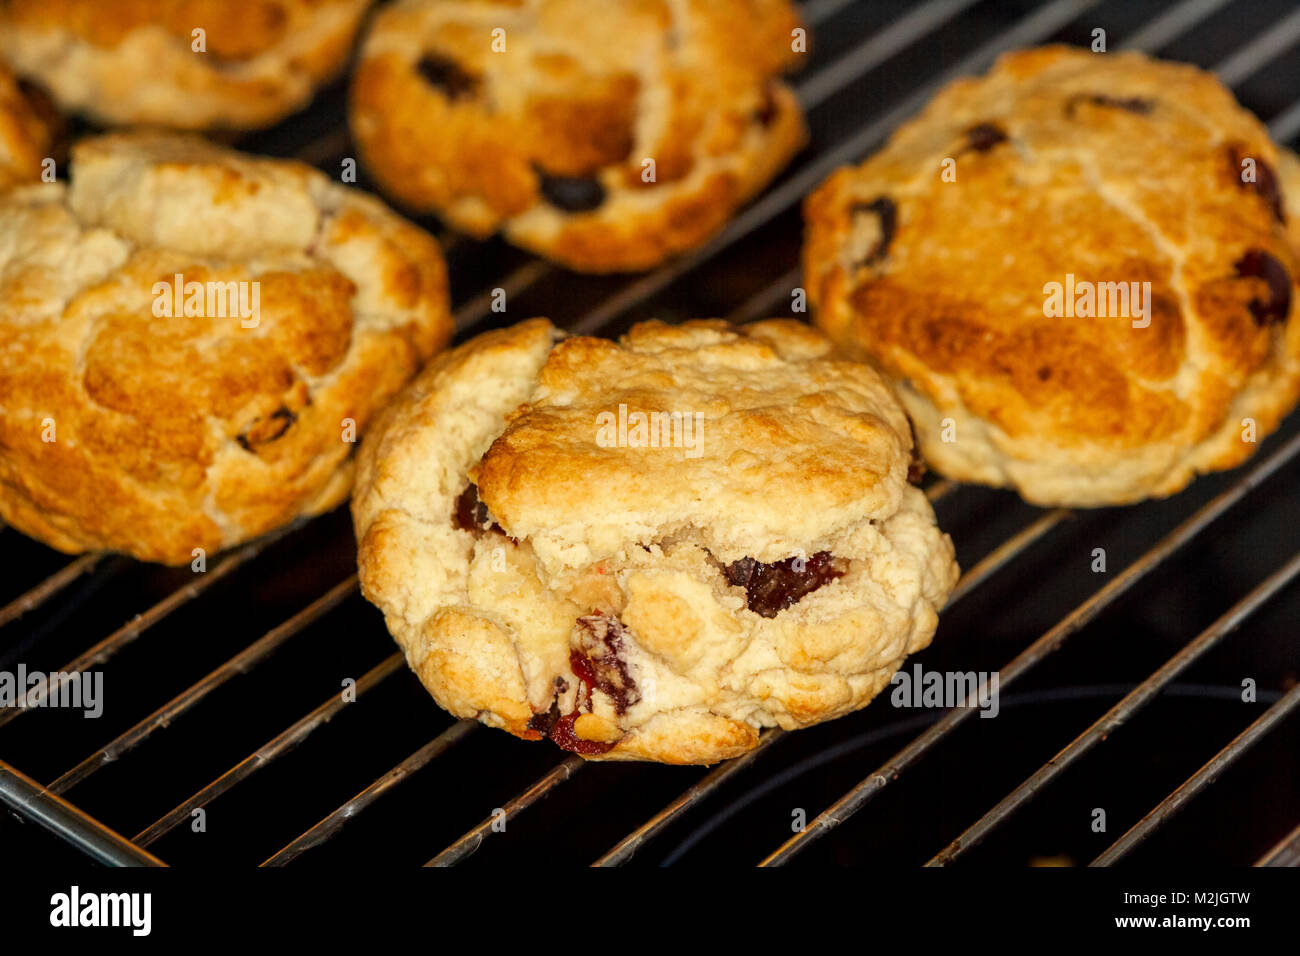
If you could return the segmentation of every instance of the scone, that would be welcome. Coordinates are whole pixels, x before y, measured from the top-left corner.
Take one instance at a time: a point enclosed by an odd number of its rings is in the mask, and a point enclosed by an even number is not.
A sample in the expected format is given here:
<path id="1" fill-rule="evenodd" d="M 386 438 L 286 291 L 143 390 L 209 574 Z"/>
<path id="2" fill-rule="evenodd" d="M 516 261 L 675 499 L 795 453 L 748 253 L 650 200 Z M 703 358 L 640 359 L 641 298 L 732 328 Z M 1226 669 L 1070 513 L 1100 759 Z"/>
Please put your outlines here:
<path id="1" fill-rule="evenodd" d="M 778 77 L 798 60 L 792 32 L 801 28 L 789 0 L 603 0 L 596 11 L 588 0 L 521 0 L 515 4 L 467 0 L 403 0 L 378 12 L 362 49 L 352 88 L 351 124 L 355 140 L 371 174 L 386 192 L 415 210 L 436 212 L 458 229 L 480 238 L 501 230 L 507 239 L 575 270 L 598 272 L 645 269 L 704 241 L 722 227 L 736 209 L 780 171 L 806 139 L 802 115 L 793 93 Z"/>
<path id="2" fill-rule="evenodd" d="M 82 141 L 72 151 L 71 183 L 18 186 L 0 198 L 0 519 L 64 552 L 109 548 L 161 563 L 191 562 L 197 548 L 211 553 L 343 501 L 351 486 L 358 437 L 374 414 L 451 335 L 445 268 L 436 242 L 377 202 L 300 163 L 247 156 L 177 134 L 118 134 Z"/>
<path id="3" fill-rule="evenodd" d="M 957 574 L 952 549 L 921 490 L 908 482 L 911 440 L 904 413 L 880 378 L 865 365 L 833 359 L 828 341 L 809 327 L 776 319 L 738 328 L 719 321 L 638 324 L 620 341 L 563 336 L 544 319 L 483 335 L 438 358 L 380 418 L 361 450 L 353 508 L 363 592 L 382 609 L 412 668 L 443 708 L 531 740 L 548 737 L 562 748 L 592 758 L 708 764 L 752 749 L 763 727 L 801 728 L 861 708 L 885 686 L 905 656 L 927 645 Z"/>
<path id="4" fill-rule="evenodd" d="M 34 181 L 40 177 L 42 160 L 51 158 L 60 124 L 47 98 L 37 89 L 21 84 L 9 70 L 0 64 L 0 189 L 25 181 Z"/>
<path id="5" fill-rule="evenodd" d="M 1131 53 L 1102 54 L 1051 46 L 1005 55 L 986 76 L 953 82 L 865 164 L 836 172 L 806 201 L 805 275 L 818 323 L 853 355 L 870 358 L 896 382 L 928 463 L 951 479 L 1014 488 L 1034 504 L 1075 506 L 1120 504 L 1179 491 L 1199 472 L 1225 469 L 1244 461 L 1296 402 L 1300 381 L 1296 224 L 1300 185 L 1281 184 L 1296 175 L 1262 127 L 1208 72 Z"/>
<path id="6" fill-rule="evenodd" d="M 0 0 L 0 55 L 20 73 L 44 83 L 64 111 L 84 113 L 100 123 L 154 125 L 190 130 L 215 128 L 248 129 L 269 126 L 306 105 L 317 88 L 337 74 L 346 61 L 362 17 L 372 0 Z"/>

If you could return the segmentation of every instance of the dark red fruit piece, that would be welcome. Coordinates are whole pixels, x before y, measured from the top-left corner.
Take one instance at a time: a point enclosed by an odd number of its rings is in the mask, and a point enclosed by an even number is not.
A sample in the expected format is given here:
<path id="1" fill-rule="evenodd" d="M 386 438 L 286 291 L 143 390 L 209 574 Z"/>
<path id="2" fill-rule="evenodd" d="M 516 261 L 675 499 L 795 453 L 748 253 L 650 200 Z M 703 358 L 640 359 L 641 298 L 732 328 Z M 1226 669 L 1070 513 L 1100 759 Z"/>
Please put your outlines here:
<path id="1" fill-rule="evenodd" d="M 908 469 L 907 480 L 914 485 L 919 485 L 927 471 L 925 464 L 918 450 L 914 447 L 912 451 Z"/>
<path id="2" fill-rule="evenodd" d="M 476 533 L 487 531 L 505 535 L 504 530 L 492 518 L 485 504 L 479 501 L 476 484 L 470 482 L 457 499 L 453 519 L 455 526 L 461 530 Z"/>
<path id="3" fill-rule="evenodd" d="M 563 750 L 585 756 L 591 756 L 603 754 L 614 748 L 617 742 L 605 742 L 586 740 L 577 736 L 574 730 L 575 723 L 580 714 L 577 710 L 560 718 L 550 730 L 549 737 Z"/>
<path id="4" fill-rule="evenodd" d="M 623 657 L 624 639 L 628 632 L 626 627 L 617 617 L 598 611 L 590 615 L 579 618 L 577 622 L 579 647 L 571 651 L 570 660 L 571 670 L 586 684 L 602 691 L 613 700 L 616 711 L 621 714 L 640 700 L 640 693 L 629 673 L 627 663 Z"/>
<path id="5" fill-rule="evenodd" d="M 580 685 L 573 711 L 565 716 L 560 714 L 558 700 L 554 698 L 548 711 L 534 714 L 527 724 L 527 729 L 538 734 L 537 739 L 547 737 L 563 750 L 585 756 L 601 755 L 612 749 L 618 741 L 606 742 L 586 740 L 577 736 L 574 728 L 578 717 L 590 712 L 591 696 L 591 686 L 582 669 L 575 668 L 575 675 L 579 677 Z M 557 695 L 568 690 L 568 683 L 562 678 L 556 678 Z M 582 657 L 575 650 L 570 659 Z"/>
<path id="6" fill-rule="evenodd" d="M 1251 249 L 1234 264 L 1238 277 L 1252 277 L 1264 280 L 1269 288 L 1269 296 L 1267 300 L 1256 298 L 1249 303 L 1249 308 L 1257 324 L 1262 327 L 1267 327 L 1283 321 L 1289 313 L 1291 304 L 1291 277 L 1282 263 L 1270 254 L 1261 250 Z"/>
<path id="7" fill-rule="evenodd" d="M 578 177 L 552 176 L 538 170 L 541 193 L 548 203 L 564 211 L 576 213 L 593 211 L 604 203 L 606 196 L 605 188 L 597 179 Z"/>
<path id="8" fill-rule="evenodd" d="M 478 79 L 465 71 L 453 60 L 434 54 L 425 54 L 417 64 L 417 70 L 429 84 L 442 91 L 451 101 L 476 95 L 479 85 Z"/>
<path id="9" fill-rule="evenodd" d="M 966 135 L 969 147 L 979 152 L 986 152 L 998 144 L 1008 140 L 1007 134 L 996 124 L 988 123 L 980 123 L 967 130 Z"/>
<path id="10" fill-rule="evenodd" d="M 1141 97 L 1121 98 L 1113 97 L 1102 94 L 1079 94 L 1068 98 L 1066 109 L 1067 115 L 1073 116 L 1079 102 L 1087 102 L 1095 106 L 1120 109 L 1140 115 L 1148 115 L 1154 107 L 1154 101 Z"/>
<path id="11" fill-rule="evenodd" d="M 296 421 L 297 415 L 285 406 L 280 406 L 267 419 L 257 418 L 235 438 L 246 451 L 253 452 L 256 448 L 282 437 Z"/>
<path id="12" fill-rule="evenodd" d="M 864 265 L 872 265 L 884 259 L 892 242 L 896 228 L 897 218 L 896 204 L 890 198 L 882 196 L 866 203 L 855 203 L 850 210 L 851 217 L 856 218 L 861 215 L 875 215 L 879 218 L 880 238 L 876 245 L 859 264 Z"/>
<path id="13" fill-rule="evenodd" d="M 528 720 L 527 729 L 539 733 L 540 737 L 549 737 L 560 717 L 557 700 L 553 700 L 550 709 L 544 712 L 536 713 Z"/>
<path id="14" fill-rule="evenodd" d="M 764 617 L 773 618 L 779 612 L 792 606 L 805 596 L 844 574 L 833 555 L 828 552 L 819 552 L 804 560 L 802 570 L 797 569 L 798 558 L 794 557 L 770 564 L 747 557 L 732 563 L 724 569 L 727 579 L 732 585 L 746 588 L 748 609 Z"/>
<path id="15" fill-rule="evenodd" d="M 1248 182 L 1241 179 L 1242 161 L 1248 157 L 1236 147 L 1230 147 L 1229 152 L 1238 184 L 1242 187 L 1254 190 L 1269 206 L 1274 216 L 1279 223 L 1285 224 L 1286 220 L 1284 198 L 1279 179 L 1271 166 L 1262 159 L 1254 158 L 1255 168 L 1255 181 Z"/>
<path id="16" fill-rule="evenodd" d="M 764 127 L 769 127 L 778 115 L 778 110 L 775 92 L 775 85 L 773 81 L 769 81 L 764 87 L 763 101 L 755 115 L 755 119 Z"/>

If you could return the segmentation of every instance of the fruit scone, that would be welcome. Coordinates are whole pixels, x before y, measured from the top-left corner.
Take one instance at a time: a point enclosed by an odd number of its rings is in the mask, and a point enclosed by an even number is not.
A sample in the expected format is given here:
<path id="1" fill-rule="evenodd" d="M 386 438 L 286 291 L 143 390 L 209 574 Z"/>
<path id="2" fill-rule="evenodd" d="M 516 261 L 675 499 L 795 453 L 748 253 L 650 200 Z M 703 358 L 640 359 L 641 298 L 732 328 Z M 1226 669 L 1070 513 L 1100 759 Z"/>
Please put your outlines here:
<path id="1" fill-rule="evenodd" d="M 115 134 L 81 141 L 72 151 L 71 182 L 16 187 L 0 195 L 0 519 L 62 551 L 109 549 L 168 564 L 191 562 L 197 548 L 211 553 L 341 502 L 350 490 L 358 438 L 374 414 L 451 335 L 445 269 L 437 242 L 376 201 L 301 163 L 249 156 L 176 134 Z"/>
<path id="2" fill-rule="evenodd" d="M 317 89 L 338 73 L 345 64 L 363 15 L 374 0 L 0 0 L 0 55 L 22 75 L 41 81 L 65 111 L 83 113 L 100 123 L 161 126 L 182 129 L 249 129 L 269 126 L 306 105 Z"/>
<path id="3" fill-rule="evenodd" d="M 351 94 L 351 127 L 362 158 L 385 192 L 417 211 L 436 212 L 457 228 L 479 238 L 501 230 L 508 240 L 578 271 L 600 272 L 646 269 L 711 237 L 801 149 L 806 137 L 800 106 L 780 75 L 799 62 L 803 31 L 790 0 L 560 0 L 401 0 L 378 11 L 362 47 Z"/>
<path id="4" fill-rule="evenodd" d="M 583 757 L 708 764 L 751 750 L 764 727 L 800 728 L 861 708 L 885 686 L 905 656 L 927 645 L 957 574 L 953 549 L 920 489 L 908 482 L 912 443 L 907 419 L 886 385 L 868 366 L 832 358 L 830 342 L 806 325 L 775 319 L 738 328 L 712 319 L 671 326 L 655 321 L 636 325 L 620 341 L 564 336 L 544 319 L 482 335 L 439 358 L 384 412 L 362 446 L 353 505 L 363 593 L 380 608 L 415 673 L 445 709 L 529 739 L 546 738 Z"/>
<path id="5" fill-rule="evenodd" d="M 0 64 L 0 189 L 22 182 L 38 180 L 42 171 L 42 161 L 51 157 L 62 126 L 47 97 L 40 90 L 21 83 L 7 68 Z"/>
<path id="6" fill-rule="evenodd" d="M 1272 143 L 1267 130 L 1210 73 L 1131 52 L 1100 54 L 1061 46 L 1006 54 L 986 76 L 955 81 L 862 166 L 837 171 L 806 201 L 805 273 L 817 323 L 852 354 L 875 362 L 897 385 L 929 464 L 953 479 L 1015 488 L 1031 503 L 1073 506 L 1120 504 L 1179 491 L 1198 473 L 1229 468 L 1245 460 L 1294 405 L 1300 392 L 1299 185 L 1295 159 Z"/>

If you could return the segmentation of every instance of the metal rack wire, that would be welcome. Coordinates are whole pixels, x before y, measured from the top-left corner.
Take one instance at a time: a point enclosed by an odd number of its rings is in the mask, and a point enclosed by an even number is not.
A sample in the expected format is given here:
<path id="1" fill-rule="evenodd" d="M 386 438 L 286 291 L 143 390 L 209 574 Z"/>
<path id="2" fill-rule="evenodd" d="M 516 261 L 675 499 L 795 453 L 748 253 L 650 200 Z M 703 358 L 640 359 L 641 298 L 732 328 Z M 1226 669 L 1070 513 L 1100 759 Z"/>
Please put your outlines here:
<path id="1" fill-rule="evenodd" d="M 129 839 L 69 801 L 66 794 L 146 743 L 235 678 L 253 672 L 304 630 L 327 619 L 359 590 L 353 573 L 43 786 L 0 759 L 0 801 L 99 862 L 118 865 L 160 865 L 149 847 L 209 803 L 276 762 L 328 722 L 346 706 L 336 692 Z M 1030 9 L 917 84 L 883 112 L 867 107 L 849 135 L 816 149 L 705 246 L 650 273 L 622 282 L 566 325 L 586 333 L 607 332 L 654 303 L 657 296 L 795 208 L 800 199 L 834 168 L 867 155 L 950 78 L 984 69 L 1002 51 L 1051 39 L 1103 3 L 1099 0 L 1053 0 Z M 1289 559 L 933 856 L 929 865 L 947 865 L 979 845 L 1038 797 L 1056 777 L 1130 721 L 1194 663 L 1293 583 L 1300 570 L 1299 554 Z M 1233 481 L 999 669 L 1002 689 L 1021 679 L 1283 469 L 1300 460 L 1300 435 L 1253 460 Z M 985 0 L 929 0 L 912 7 L 796 81 L 797 93 L 810 113 L 837 103 L 845 92 L 921 40 L 957 23 Z M 949 710 L 760 861 L 764 866 L 786 864 L 845 824 L 953 734 L 976 711 L 960 707 Z M 477 725 L 464 720 L 441 732 L 347 800 L 265 859 L 263 865 L 282 866 L 336 838 L 348 824 L 474 736 Z M 235 550 L 57 669 L 78 674 L 112 659 L 150 629 L 303 531 L 302 522 Z M 1101 866 L 1119 861 L 1300 707 L 1300 687 L 1293 687 L 1093 861 Z M 621 865 L 730 783 L 775 761 L 775 745 L 788 735 L 770 729 L 755 751 L 709 771 L 656 813 L 632 829 L 594 862 L 599 866 Z M 1073 520 L 1072 511 L 1044 511 L 993 547 L 966 571 L 950 601 L 951 608 L 1021 562 L 1031 549 Z M 1300 43 L 1300 10 L 1243 41 L 1214 67 L 1227 84 L 1238 85 Z M 493 289 L 504 289 L 510 301 L 558 275 L 556 267 L 528 258 L 461 303 L 454 314 L 460 336 L 472 335 L 492 320 Z M 1228 0 L 1185 0 L 1168 4 L 1128 36 L 1124 45 L 1155 52 L 1224 10 Z M 57 600 L 80 580 L 105 571 L 107 555 L 77 557 L 0 609 L 0 628 L 19 628 L 25 616 Z M 568 756 L 499 807 L 512 821 L 585 771 L 585 761 Z M 773 311 L 800 281 L 797 268 L 786 271 L 731 306 L 729 318 L 742 321 Z M 436 852 L 426 865 L 451 865 L 467 859 L 493 834 L 494 813 Z M 336 162 L 348 149 L 346 130 L 334 128 L 295 150 L 297 156 L 322 165 Z M 803 14 L 814 30 L 852 12 L 849 0 L 809 0 Z M 371 668 L 355 683 L 358 700 L 403 668 L 402 656 L 395 652 Z M 1295 865 L 1300 859 L 1299 825 L 1257 861 L 1262 865 Z M 1285 143 L 1300 134 L 1300 99 L 1277 114 L 1269 124 L 1274 137 Z M 966 490 L 942 479 L 926 487 L 932 502 L 951 501 Z M 0 728 L 24 716 L 25 709 L 0 709 Z M 444 246 L 469 255 L 468 242 L 443 234 Z"/>

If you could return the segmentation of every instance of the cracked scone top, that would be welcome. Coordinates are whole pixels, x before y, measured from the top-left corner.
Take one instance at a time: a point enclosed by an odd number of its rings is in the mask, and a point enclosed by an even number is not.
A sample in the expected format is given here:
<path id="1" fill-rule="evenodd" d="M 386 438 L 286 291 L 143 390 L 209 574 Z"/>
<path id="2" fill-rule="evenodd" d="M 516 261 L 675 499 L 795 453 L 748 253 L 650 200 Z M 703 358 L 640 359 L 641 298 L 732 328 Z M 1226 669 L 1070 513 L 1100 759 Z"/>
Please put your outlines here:
<path id="1" fill-rule="evenodd" d="M 786 320 L 735 328 L 719 321 L 637 324 L 619 343 L 587 337 L 564 338 L 543 319 L 482 335 L 437 359 L 380 417 L 361 449 L 353 508 L 363 592 L 380 607 L 414 671 L 444 708 L 529 739 L 547 738 L 586 757 L 708 764 L 752 749 L 762 727 L 800 728 L 862 707 L 883 688 L 906 655 L 928 644 L 957 573 L 952 549 L 922 492 L 907 481 L 912 443 L 903 412 L 879 377 L 866 366 L 829 357 L 830 343 L 812 329 Z"/>
<path id="2" fill-rule="evenodd" d="M 43 82 L 64 110 L 85 113 L 101 123 L 153 125 L 192 130 L 215 128 L 246 129 L 270 125 L 306 105 L 318 87 L 343 68 L 362 17 L 372 0 L 1 0 L 0 5 L 0 54 L 21 74 Z M 204 30 L 204 50 L 195 50 L 194 30 Z"/>
<path id="3" fill-rule="evenodd" d="M 872 359 L 896 382 L 928 463 L 957 480 L 1014 487 L 1034 503 L 1090 506 L 1124 503 L 1177 492 L 1197 474 L 1243 462 L 1294 404 L 1300 387 L 1296 224 L 1300 194 L 1294 162 L 1211 75 L 1189 66 L 1158 62 L 1137 53 L 1102 54 L 1052 47 L 1008 54 L 984 77 L 956 81 L 861 167 L 837 171 L 806 202 L 805 274 L 819 325 L 852 354 Z M 1102 283 L 1150 283 L 1147 318 Z M 1045 315 L 1050 282 L 1075 289 L 1075 315 Z M 1095 315 L 1103 301 L 1111 317 L 1086 317 L 1090 293 Z"/>
<path id="4" fill-rule="evenodd" d="M 642 270 L 703 241 L 722 227 L 738 206 L 774 177 L 804 142 L 805 130 L 796 97 L 778 76 L 798 63 L 792 33 L 800 24 L 789 0 L 602 0 L 597 14 L 589 0 L 523 0 L 513 3 L 466 0 L 402 0 L 378 12 L 362 49 L 352 88 L 351 127 L 363 159 L 385 191 L 414 209 L 437 212 L 458 229 L 481 238 L 501 229 L 508 240 L 579 271 Z"/>
<path id="5" fill-rule="evenodd" d="M 111 549 L 166 563 L 190 562 L 195 547 L 210 553 L 341 502 L 350 490 L 356 441 L 374 413 L 450 336 L 445 269 L 435 240 L 373 200 L 300 163 L 248 156 L 175 134 L 116 134 L 80 142 L 73 150 L 71 183 L 19 186 L 0 197 L 0 515 L 7 523 L 64 551 Z M 232 291 L 224 312 L 214 295 L 209 311 L 208 286 Z M 169 303 L 177 277 L 183 281 L 180 304 Z M 232 306 L 243 289 L 250 318 Z"/>

